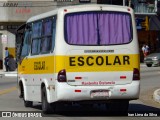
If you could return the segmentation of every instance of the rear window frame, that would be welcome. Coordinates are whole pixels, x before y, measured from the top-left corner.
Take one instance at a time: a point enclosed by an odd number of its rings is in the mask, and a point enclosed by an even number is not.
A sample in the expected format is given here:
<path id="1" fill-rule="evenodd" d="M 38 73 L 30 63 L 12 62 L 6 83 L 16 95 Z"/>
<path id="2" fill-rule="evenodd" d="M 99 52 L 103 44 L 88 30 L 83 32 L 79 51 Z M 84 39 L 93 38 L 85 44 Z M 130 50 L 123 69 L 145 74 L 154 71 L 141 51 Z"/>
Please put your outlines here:
<path id="1" fill-rule="evenodd" d="M 110 46 L 119 45 L 123 45 L 131 43 L 133 40 L 133 23 L 131 14 L 127 12 L 119 11 L 82 11 L 78 12 L 66 13 L 64 16 L 64 39 L 66 43 L 70 45 L 81 46 Z M 78 44 L 72 44 L 68 42 L 66 41 L 68 41 L 67 38 L 67 29 L 66 25 L 67 27 L 67 22 L 66 21 L 67 17 L 75 14 L 79 14 L 90 13 L 109 13 L 107 12 L 112 13 L 118 13 L 125 14 L 129 15 L 130 20 L 130 24 L 131 38 L 129 41 L 129 42 L 121 44 L 110 44 L 106 45 L 108 44 L 97 45 L 99 44 L 95 45 L 88 45 L 82 44 L 84 45 Z"/>

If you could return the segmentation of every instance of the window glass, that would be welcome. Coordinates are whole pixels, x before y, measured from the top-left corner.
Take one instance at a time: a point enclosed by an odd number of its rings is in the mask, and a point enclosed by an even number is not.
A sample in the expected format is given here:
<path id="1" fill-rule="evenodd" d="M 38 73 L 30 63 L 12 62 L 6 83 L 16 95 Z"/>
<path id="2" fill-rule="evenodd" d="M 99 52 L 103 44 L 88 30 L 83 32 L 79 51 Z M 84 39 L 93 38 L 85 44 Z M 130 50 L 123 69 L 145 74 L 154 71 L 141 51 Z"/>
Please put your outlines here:
<path id="1" fill-rule="evenodd" d="M 43 30 L 41 44 L 41 53 L 46 53 L 50 52 L 51 48 L 51 44 L 52 40 L 51 42 L 52 32 L 52 19 L 50 18 L 46 18 L 48 19 L 44 19 L 42 25 L 43 23 L 42 27 L 43 25 Z"/>
<path id="2" fill-rule="evenodd" d="M 52 37 L 52 52 L 54 50 L 55 42 L 56 30 L 56 18 L 58 17 L 54 16 L 53 19 L 53 30 L 52 34 L 53 32 Z"/>
<path id="3" fill-rule="evenodd" d="M 40 39 L 33 39 L 32 42 L 32 54 L 38 54 L 40 50 Z"/>
<path id="4" fill-rule="evenodd" d="M 47 19 L 43 21 L 43 33 L 44 37 L 46 35 L 51 35 L 52 29 L 52 20 L 51 19 Z"/>
<path id="5" fill-rule="evenodd" d="M 39 21 L 32 24 L 32 32 L 33 30 L 32 35 L 32 49 L 31 53 L 33 54 L 37 54 L 36 55 L 40 53 L 40 45 L 42 34 L 42 21 Z"/>
<path id="6" fill-rule="evenodd" d="M 65 39 L 68 44 L 81 45 L 109 45 L 124 44 L 129 43 L 132 39 L 132 29 L 131 18 L 130 14 L 122 12 L 81 12 L 79 13 L 75 13 L 67 14 L 65 17 Z"/>
<path id="7" fill-rule="evenodd" d="M 43 20 L 43 22 L 41 21 L 33 23 L 32 26 L 33 31 L 32 38 L 32 49 L 31 53 L 35 55 L 43 53 L 50 53 L 48 52 L 53 51 L 55 42 L 56 26 L 56 16 L 48 18 L 47 18 Z"/>
<path id="8" fill-rule="evenodd" d="M 32 35 L 33 38 L 40 37 L 41 37 L 42 29 L 42 22 L 40 21 L 35 23 L 34 23 L 32 27 L 34 28 L 32 28 L 33 32 L 33 37 Z"/>
<path id="9" fill-rule="evenodd" d="M 49 52 L 51 49 L 51 37 L 46 37 L 42 39 L 41 44 L 41 52 L 44 53 Z"/>
<path id="10" fill-rule="evenodd" d="M 31 32 L 27 31 L 26 30 L 23 44 L 21 56 L 27 56 L 29 54 L 31 41 Z"/>

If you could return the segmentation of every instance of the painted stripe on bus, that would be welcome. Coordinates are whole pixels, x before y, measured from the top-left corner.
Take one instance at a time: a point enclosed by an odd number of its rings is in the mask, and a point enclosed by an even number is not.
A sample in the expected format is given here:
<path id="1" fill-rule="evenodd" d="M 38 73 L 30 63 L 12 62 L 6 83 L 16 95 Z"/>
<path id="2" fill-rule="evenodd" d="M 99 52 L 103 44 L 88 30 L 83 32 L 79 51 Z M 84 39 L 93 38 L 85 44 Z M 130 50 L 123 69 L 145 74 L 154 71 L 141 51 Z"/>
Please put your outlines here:
<path id="1" fill-rule="evenodd" d="M 42 74 L 57 73 L 61 70 L 65 68 L 67 72 L 95 72 L 114 71 L 133 71 L 133 68 L 138 68 L 139 70 L 139 55 L 137 54 L 128 54 L 126 55 L 81 55 L 63 56 L 58 56 L 60 55 L 54 56 L 40 57 L 34 58 L 30 58 L 24 59 L 18 69 L 18 72 L 21 74 Z"/>

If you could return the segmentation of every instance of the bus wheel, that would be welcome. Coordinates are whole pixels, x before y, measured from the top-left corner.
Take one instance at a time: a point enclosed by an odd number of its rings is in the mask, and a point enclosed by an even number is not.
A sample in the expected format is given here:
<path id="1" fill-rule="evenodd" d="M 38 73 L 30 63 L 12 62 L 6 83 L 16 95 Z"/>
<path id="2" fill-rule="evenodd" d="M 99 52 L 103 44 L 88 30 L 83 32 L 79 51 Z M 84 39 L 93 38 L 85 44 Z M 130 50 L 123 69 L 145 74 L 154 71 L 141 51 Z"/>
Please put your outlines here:
<path id="1" fill-rule="evenodd" d="M 48 104 L 47 97 L 46 89 L 44 86 L 42 89 L 42 110 L 44 114 L 54 113 L 53 112 L 52 105 L 53 107 L 53 105 L 49 103 Z"/>
<path id="2" fill-rule="evenodd" d="M 25 101 L 24 99 L 24 106 L 27 107 L 32 107 L 33 106 L 33 102 L 31 101 Z"/>
<path id="3" fill-rule="evenodd" d="M 27 107 L 32 107 L 33 106 L 33 102 L 31 101 L 26 101 L 25 98 L 23 86 L 22 87 L 22 91 L 21 92 L 24 103 L 24 106 Z"/>
<path id="4" fill-rule="evenodd" d="M 19 85 L 19 98 L 24 98 L 24 90 L 22 82 L 20 82 Z"/>

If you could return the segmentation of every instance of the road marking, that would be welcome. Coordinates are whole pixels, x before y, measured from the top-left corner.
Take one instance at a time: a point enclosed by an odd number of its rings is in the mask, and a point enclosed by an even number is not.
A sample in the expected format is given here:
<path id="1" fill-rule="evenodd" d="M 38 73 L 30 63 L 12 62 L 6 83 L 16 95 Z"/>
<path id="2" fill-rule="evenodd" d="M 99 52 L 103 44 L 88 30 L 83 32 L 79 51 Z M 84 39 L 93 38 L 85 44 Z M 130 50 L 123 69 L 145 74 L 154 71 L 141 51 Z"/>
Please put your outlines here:
<path id="1" fill-rule="evenodd" d="M 17 87 L 11 87 L 13 88 L 3 89 L 5 90 L 0 90 L 0 95 L 6 94 L 11 92 L 17 90 Z"/>

